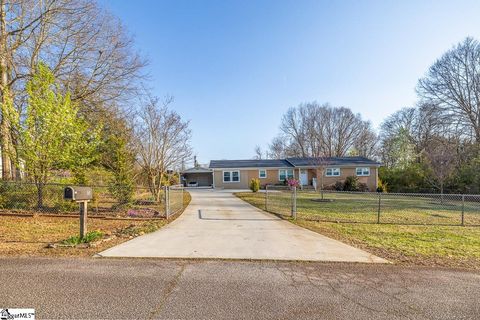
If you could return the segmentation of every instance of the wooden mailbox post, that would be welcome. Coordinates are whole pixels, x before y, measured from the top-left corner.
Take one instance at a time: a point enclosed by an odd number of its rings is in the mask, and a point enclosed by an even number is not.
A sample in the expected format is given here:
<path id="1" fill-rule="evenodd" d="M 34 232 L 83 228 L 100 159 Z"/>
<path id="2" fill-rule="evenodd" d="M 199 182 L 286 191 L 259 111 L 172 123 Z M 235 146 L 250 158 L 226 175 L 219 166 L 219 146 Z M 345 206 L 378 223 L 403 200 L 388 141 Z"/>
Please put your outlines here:
<path id="1" fill-rule="evenodd" d="M 69 187 L 64 188 L 64 199 L 74 201 L 79 203 L 80 209 L 80 238 L 83 239 L 87 233 L 87 222 L 88 202 L 92 199 L 93 195 L 92 188 L 88 187 Z"/>

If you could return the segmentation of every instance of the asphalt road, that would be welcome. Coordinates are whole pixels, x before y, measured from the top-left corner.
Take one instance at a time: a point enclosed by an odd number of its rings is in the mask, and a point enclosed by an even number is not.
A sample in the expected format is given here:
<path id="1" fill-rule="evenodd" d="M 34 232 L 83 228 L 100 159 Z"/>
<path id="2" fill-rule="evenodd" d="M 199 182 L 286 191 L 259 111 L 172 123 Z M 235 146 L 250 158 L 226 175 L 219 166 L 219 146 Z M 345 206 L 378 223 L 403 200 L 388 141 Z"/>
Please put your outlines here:
<path id="1" fill-rule="evenodd" d="M 1 258 L 0 263 L 0 308 L 15 307 L 35 308 L 39 319 L 56 319 L 60 318 L 77 319 L 239 319 L 480 319 L 480 274 L 472 272 L 378 264 L 334 263 L 253 262 L 200 260 L 121 259 L 53 259 L 31 258 Z"/>

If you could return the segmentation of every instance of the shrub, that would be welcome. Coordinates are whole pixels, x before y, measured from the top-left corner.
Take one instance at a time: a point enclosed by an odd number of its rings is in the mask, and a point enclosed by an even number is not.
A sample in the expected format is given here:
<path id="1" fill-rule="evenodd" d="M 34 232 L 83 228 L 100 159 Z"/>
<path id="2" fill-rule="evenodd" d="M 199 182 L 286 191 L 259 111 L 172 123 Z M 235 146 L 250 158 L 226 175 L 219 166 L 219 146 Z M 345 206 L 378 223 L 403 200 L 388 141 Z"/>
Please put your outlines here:
<path id="1" fill-rule="evenodd" d="M 53 202 L 53 210 L 57 211 L 58 212 L 78 212 L 79 210 L 79 204 L 75 202 L 63 200 L 64 199 L 60 199 L 58 200 Z"/>
<path id="2" fill-rule="evenodd" d="M 363 192 L 368 192 L 369 190 L 368 185 L 365 183 L 359 183 L 358 186 L 358 191 Z"/>
<path id="3" fill-rule="evenodd" d="M 336 181 L 334 185 L 333 186 L 334 190 L 337 191 L 343 191 L 344 189 L 344 183 L 341 181 Z"/>
<path id="4" fill-rule="evenodd" d="M 117 183 L 112 184 L 108 187 L 109 191 L 112 195 L 119 203 L 121 205 L 125 205 L 130 204 L 133 200 L 134 190 L 134 186 L 132 182 L 128 181 L 124 181 L 125 184 L 115 184 Z"/>
<path id="5" fill-rule="evenodd" d="M 288 186 L 291 187 L 299 187 L 300 185 L 299 181 L 295 179 L 289 179 L 287 182 Z"/>
<path id="6" fill-rule="evenodd" d="M 348 176 L 345 181 L 343 190 L 346 191 L 359 191 L 359 186 L 358 177 L 354 176 Z"/>
<path id="7" fill-rule="evenodd" d="M 73 236 L 61 242 L 64 244 L 71 245 L 76 245 L 82 243 L 89 243 L 97 240 L 102 238 L 104 236 L 103 232 L 99 231 L 100 230 L 97 230 L 89 232 L 84 236 L 86 237 L 81 238 L 78 236 Z"/>
<path id="8" fill-rule="evenodd" d="M 36 203 L 36 190 L 33 184 L 26 183 L 4 182 L 0 182 L 0 208 L 5 209 L 14 209 L 27 210 L 35 207 Z"/>
<path id="9" fill-rule="evenodd" d="M 388 192 L 387 187 L 387 183 L 382 181 L 381 179 L 378 179 L 377 188 L 376 192 Z"/>
<path id="10" fill-rule="evenodd" d="M 257 178 L 252 178 L 250 182 L 250 186 L 249 186 L 251 191 L 253 192 L 257 192 L 260 188 L 260 180 Z"/>

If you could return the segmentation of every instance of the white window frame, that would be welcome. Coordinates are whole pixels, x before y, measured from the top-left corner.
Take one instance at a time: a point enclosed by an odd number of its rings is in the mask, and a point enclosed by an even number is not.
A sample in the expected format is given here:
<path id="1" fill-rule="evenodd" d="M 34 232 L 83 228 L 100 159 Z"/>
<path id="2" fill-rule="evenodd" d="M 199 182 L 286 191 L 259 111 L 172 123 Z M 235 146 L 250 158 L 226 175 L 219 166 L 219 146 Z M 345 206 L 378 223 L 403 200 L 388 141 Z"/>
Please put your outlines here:
<path id="1" fill-rule="evenodd" d="M 294 170 L 292 169 L 279 169 L 278 172 L 278 180 L 280 181 L 284 181 L 286 178 L 288 181 L 289 177 L 289 176 L 288 172 L 291 171 L 292 175 L 291 173 L 291 177 L 290 179 L 294 179 L 295 177 Z M 281 172 L 284 171 L 285 173 L 285 179 L 281 179 Z"/>
<path id="2" fill-rule="evenodd" d="M 267 177 L 267 170 L 265 169 L 259 169 L 259 171 L 258 175 L 259 179 L 266 179 Z M 262 176 L 261 172 L 264 172 L 264 176 Z"/>
<path id="3" fill-rule="evenodd" d="M 370 176 L 370 167 L 357 167 L 355 170 L 355 174 L 358 176 Z M 365 173 L 365 168 L 368 172 L 369 173 Z M 358 174 L 359 169 L 361 172 L 361 174 Z"/>
<path id="4" fill-rule="evenodd" d="M 239 183 L 240 181 L 241 173 L 240 175 L 240 170 L 224 170 L 222 173 L 222 179 L 223 183 Z M 233 181 L 233 173 L 236 172 L 238 173 L 238 181 Z M 225 173 L 227 172 L 229 173 L 230 181 L 225 181 Z"/>
<path id="5" fill-rule="evenodd" d="M 328 177 L 340 177 L 341 175 L 341 168 L 337 167 L 329 167 L 325 169 L 325 176 Z M 329 175 L 329 170 L 331 170 L 331 172 Z M 338 172 L 338 174 L 335 174 L 335 172 Z"/>

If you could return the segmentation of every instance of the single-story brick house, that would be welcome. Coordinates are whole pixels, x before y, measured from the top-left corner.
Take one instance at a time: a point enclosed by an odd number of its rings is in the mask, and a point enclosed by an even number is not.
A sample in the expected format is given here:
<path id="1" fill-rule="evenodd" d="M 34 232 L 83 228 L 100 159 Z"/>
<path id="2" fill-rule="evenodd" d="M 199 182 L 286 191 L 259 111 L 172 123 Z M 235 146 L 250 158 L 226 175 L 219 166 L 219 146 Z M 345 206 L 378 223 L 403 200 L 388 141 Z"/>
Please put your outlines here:
<path id="1" fill-rule="evenodd" d="M 324 187 L 335 184 L 338 181 L 343 181 L 349 176 L 357 176 L 360 182 L 366 184 L 371 191 L 376 190 L 377 186 L 379 162 L 363 157 L 353 156 L 355 157 L 302 158 L 271 159 L 253 160 L 211 160 L 209 167 L 213 173 L 213 188 L 238 189 L 247 189 L 252 178 L 258 178 L 262 186 L 269 184 L 269 185 L 282 184 L 286 178 L 294 178 L 298 180 L 302 186 L 311 186 L 316 184 L 320 188 L 320 179 L 323 171 L 323 183 Z"/>

